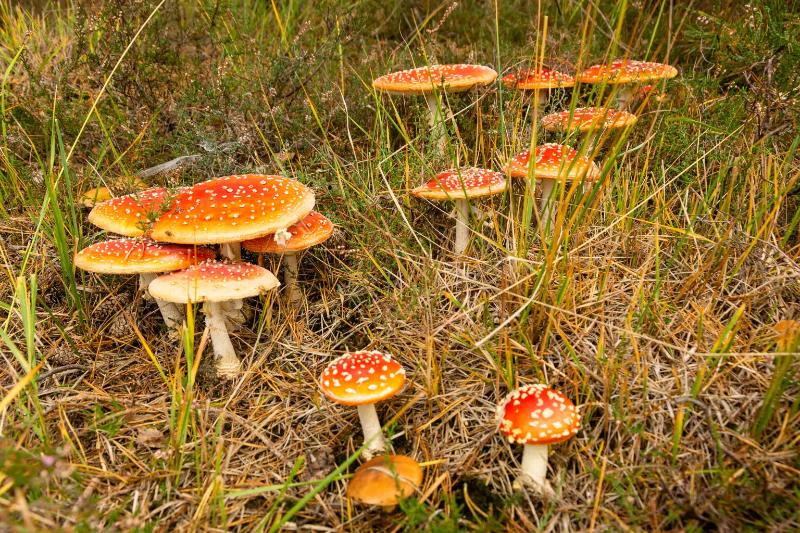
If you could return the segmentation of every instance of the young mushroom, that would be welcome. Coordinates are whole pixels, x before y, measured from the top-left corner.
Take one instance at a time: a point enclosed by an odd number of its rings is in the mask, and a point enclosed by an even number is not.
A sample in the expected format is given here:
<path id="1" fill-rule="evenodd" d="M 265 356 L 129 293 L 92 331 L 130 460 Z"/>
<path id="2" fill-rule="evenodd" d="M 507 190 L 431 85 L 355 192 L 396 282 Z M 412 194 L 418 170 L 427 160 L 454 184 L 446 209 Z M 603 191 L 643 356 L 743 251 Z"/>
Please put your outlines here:
<path id="1" fill-rule="evenodd" d="M 157 273 L 169 272 L 184 269 L 214 257 L 215 253 L 211 249 L 158 243 L 144 239 L 127 238 L 103 241 L 89 246 L 74 255 L 74 265 L 92 273 L 124 275 L 139 274 L 141 290 L 147 291 L 149 284 L 157 277 Z M 178 327 L 182 322 L 183 316 L 174 305 L 164 300 L 156 298 L 155 299 L 167 327 Z"/>
<path id="2" fill-rule="evenodd" d="M 367 458 L 386 450 L 386 445 L 374 404 L 395 395 L 403 388 L 405 381 L 405 370 L 389 355 L 374 351 L 359 351 L 346 354 L 334 360 L 325 368 L 320 377 L 319 384 L 322 393 L 333 402 L 350 406 L 357 406 L 359 418 L 362 426 L 366 448 L 364 454 Z"/>
<path id="3" fill-rule="evenodd" d="M 541 196 L 540 205 L 541 220 L 543 224 L 552 226 L 555 219 L 556 207 L 555 184 L 564 181 L 594 181 L 600 176 L 600 170 L 595 163 L 583 156 L 579 156 L 576 150 L 568 146 L 552 143 L 548 143 L 535 148 L 535 159 L 531 162 L 530 151 L 523 152 L 513 157 L 506 168 L 506 173 L 513 178 L 526 178 L 530 176 L 540 181 Z"/>
<path id="4" fill-rule="evenodd" d="M 454 250 L 456 254 L 462 254 L 467 248 L 469 236 L 469 200 L 503 193 L 507 187 L 507 181 L 501 173 L 486 169 L 473 167 L 447 170 L 438 174 L 432 179 L 413 190 L 411 194 L 417 197 L 435 201 L 454 201 L 456 205 L 456 237 Z"/>
<path id="5" fill-rule="evenodd" d="M 282 254 L 284 262 L 284 282 L 289 295 L 289 300 L 295 308 L 300 304 L 301 296 L 297 286 L 298 256 L 300 252 L 326 241 L 332 234 L 334 227 L 331 221 L 318 212 L 313 211 L 304 218 L 287 229 L 288 237 L 278 234 L 272 234 L 255 239 L 242 242 L 242 247 L 252 252 L 263 253 Z"/>
<path id="6" fill-rule="evenodd" d="M 659 80 L 674 78 L 677 74 L 677 69 L 667 64 L 624 59 L 616 60 L 609 64 L 599 64 L 590 66 L 577 75 L 578 81 L 582 83 L 624 85 L 617 93 L 617 105 L 623 109 L 628 108 L 636 92 L 636 84 L 642 84 Z"/>
<path id="7" fill-rule="evenodd" d="M 422 484 L 423 474 L 422 469 L 418 463 L 410 457 L 399 455 L 380 455 L 361 465 L 350 480 L 347 487 L 347 497 L 362 504 L 379 506 L 389 512 L 402 500 L 414 495 Z"/>
<path id="8" fill-rule="evenodd" d="M 574 77 L 561 72 L 545 68 L 539 69 L 524 69 L 514 72 L 508 74 L 501 79 L 506 87 L 524 91 L 531 91 L 533 94 L 533 101 L 538 106 L 537 110 L 540 112 L 543 108 L 548 95 L 552 89 L 573 87 L 575 83 Z"/>
<path id="9" fill-rule="evenodd" d="M 630 127 L 637 122 L 637 117 L 627 111 L 595 107 L 586 107 L 549 114 L 542 118 L 541 123 L 545 131 L 578 132 L 585 135 L 582 152 L 591 157 L 600 138 L 606 131 Z"/>
<path id="10" fill-rule="evenodd" d="M 521 466 L 522 472 L 515 485 L 519 487 L 530 485 L 542 495 L 553 496 L 553 491 L 546 479 L 547 469 L 548 446 L 565 441 L 575 435 L 580 427 L 581 417 L 574 405 L 565 395 L 542 384 L 534 384 L 521 387 L 508 394 L 498 407 L 499 430 L 513 444 L 523 444 L 524 448 Z"/>
<path id="11" fill-rule="evenodd" d="M 236 355 L 228 334 L 222 303 L 259 295 L 279 286 L 279 282 L 271 272 L 259 266 L 247 263 L 222 261 L 207 261 L 181 271 L 161 276 L 150 283 L 149 291 L 153 297 L 175 303 L 187 304 L 202 303 L 214 353 L 216 358 L 216 367 L 218 375 L 225 378 L 235 378 L 241 373 L 241 362 Z"/>
<path id="12" fill-rule="evenodd" d="M 379 77 L 373 81 L 373 89 L 391 94 L 410 95 L 424 95 L 429 111 L 431 131 L 439 154 L 444 154 L 446 143 L 446 130 L 439 103 L 438 95 L 439 91 L 452 93 L 468 91 L 474 87 L 487 85 L 493 82 L 497 76 L 497 72 L 487 66 L 467 64 L 446 64 L 425 66 L 391 73 Z"/>

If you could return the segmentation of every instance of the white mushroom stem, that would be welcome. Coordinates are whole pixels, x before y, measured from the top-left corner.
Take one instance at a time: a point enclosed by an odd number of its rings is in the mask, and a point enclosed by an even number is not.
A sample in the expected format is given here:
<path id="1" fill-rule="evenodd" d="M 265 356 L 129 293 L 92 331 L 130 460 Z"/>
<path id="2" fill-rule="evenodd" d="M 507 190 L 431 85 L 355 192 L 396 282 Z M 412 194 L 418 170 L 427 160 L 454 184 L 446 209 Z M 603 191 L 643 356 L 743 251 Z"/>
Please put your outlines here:
<path id="1" fill-rule="evenodd" d="M 216 369 L 219 376 L 230 379 L 237 377 L 241 371 L 241 362 L 235 353 L 227 331 L 225 319 L 225 312 L 221 302 L 205 302 L 203 309 L 206 316 L 206 324 L 209 329 L 209 332 L 213 350 L 216 360 Z"/>
<path id="2" fill-rule="evenodd" d="M 283 262 L 284 261 L 283 269 L 284 281 L 286 287 L 288 298 L 292 306 L 297 307 L 301 304 L 301 295 L 297 284 L 298 270 L 298 263 L 297 254 L 292 252 L 288 252 L 284 254 Z"/>
<path id="3" fill-rule="evenodd" d="M 232 243 L 226 243 L 220 244 L 220 253 L 223 257 L 233 261 L 237 261 L 241 260 L 241 247 L 239 242 Z"/>
<path id="4" fill-rule="evenodd" d="M 469 219 L 470 209 L 468 200 L 464 199 L 459 199 L 455 201 L 456 207 L 456 228 L 455 245 L 454 250 L 456 254 L 463 254 L 467 247 L 469 238 Z"/>
<path id="5" fill-rule="evenodd" d="M 385 451 L 386 447 L 382 432 L 382 428 L 376 412 L 374 404 L 357 405 L 359 417 L 364 435 L 364 439 L 366 444 L 366 449 L 364 453 L 368 456 L 376 455 Z"/>
<path id="6" fill-rule="evenodd" d="M 177 328 L 183 323 L 183 315 L 177 307 L 176 305 L 157 298 L 153 298 L 158 306 L 166 325 L 171 328 Z M 156 273 L 142 273 L 140 276 L 140 286 L 145 294 L 149 296 L 149 292 L 147 290 L 151 282 L 158 277 Z"/>
<path id="7" fill-rule="evenodd" d="M 446 150 L 446 130 L 442 112 L 439 106 L 437 95 L 432 92 L 424 94 L 429 111 L 429 122 L 433 139 L 438 155 L 444 154 Z"/>
<path id="8" fill-rule="evenodd" d="M 548 459 L 548 445 L 541 445 L 527 444 L 524 448 L 521 467 L 522 471 L 522 475 L 520 481 L 520 485 L 531 485 L 542 494 L 549 495 L 553 492 L 546 479 Z"/>
<path id="9" fill-rule="evenodd" d="M 622 110 L 628 110 L 628 109 L 635 98 L 636 92 L 636 85 L 625 85 L 618 90 L 616 97 L 617 106 Z"/>
<path id="10" fill-rule="evenodd" d="M 225 302 L 222 305 L 229 323 L 233 326 L 241 325 L 245 320 L 244 312 L 242 311 L 243 305 L 243 300 L 239 299 Z M 241 261 L 241 244 L 238 242 L 220 244 L 220 255 L 223 257 L 232 261 Z"/>
<path id="11" fill-rule="evenodd" d="M 540 208 L 541 224 L 545 227 L 549 226 L 549 231 L 552 232 L 555 219 L 557 204 L 558 199 L 554 195 L 555 186 L 556 180 L 548 179 L 541 179 L 539 186 L 541 193 Z"/>

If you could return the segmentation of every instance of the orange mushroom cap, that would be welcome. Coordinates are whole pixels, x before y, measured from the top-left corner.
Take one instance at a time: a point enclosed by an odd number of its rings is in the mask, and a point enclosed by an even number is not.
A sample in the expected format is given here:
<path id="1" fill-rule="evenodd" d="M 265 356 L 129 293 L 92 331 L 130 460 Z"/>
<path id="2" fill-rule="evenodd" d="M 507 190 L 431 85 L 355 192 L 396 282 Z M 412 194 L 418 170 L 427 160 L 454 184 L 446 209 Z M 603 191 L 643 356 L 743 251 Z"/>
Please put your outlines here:
<path id="1" fill-rule="evenodd" d="M 175 196 L 168 211 L 162 214 L 153 225 L 151 236 L 154 240 L 187 244 L 232 243 L 263 236 L 290 226 L 307 215 L 312 210 L 315 201 L 314 194 L 310 189 L 298 181 L 280 176 L 249 174 L 215 178 L 181 190 Z"/>
<path id="2" fill-rule="evenodd" d="M 420 465 L 412 458 L 400 455 L 383 455 L 374 458 L 358 467 L 347 487 L 347 497 L 367 505 L 391 506 L 395 505 L 402 499 L 413 495 L 422 483 L 423 474 Z"/>
<path id="3" fill-rule="evenodd" d="M 74 262 L 77 267 L 90 272 L 109 274 L 134 274 L 164 272 L 179 270 L 215 257 L 215 252 L 208 248 L 159 243 L 150 240 L 129 238 L 103 241 L 89 246 L 75 254 Z"/>
<path id="4" fill-rule="evenodd" d="M 574 77 L 565 73 L 545 68 L 537 70 L 535 69 L 524 69 L 514 72 L 508 74 L 502 78 L 503 83 L 508 87 L 523 90 L 528 90 L 572 87 L 575 83 Z"/>
<path id="5" fill-rule="evenodd" d="M 412 190 L 412 195 L 432 200 L 442 200 L 465 199 L 493 195 L 505 192 L 507 184 L 504 174 L 487 169 L 473 167 L 469 168 L 451 169 L 440 173 L 424 184 Z"/>
<path id="6" fill-rule="evenodd" d="M 305 218 L 286 229 L 292 235 L 284 245 L 279 244 L 275 238 L 275 234 L 270 234 L 263 237 L 242 242 L 241 246 L 246 249 L 258 253 L 274 253 L 297 252 L 301 251 L 326 241 L 332 234 L 334 227 L 332 222 L 319 212 L 312 211 Z"/>
<path id="7" fill-rule="evenodd" d="M 580 179 L 591 181 L 600 176 L 600 170 L 596 164 L 584 156 L 579 156 L 576 150 L 569 146 L 553 143 L 548 143 L 538 146 L 535 151 L 536 158 L 533 170 L 533 177 L 539 179 L 549 179 L 564 178 L 569 180 Z M 527 178 L 530 161 L 530 151 L 526 151 L 514 156 L 506 167 L 506 172 L 509 176 L 519 178 Z"/>
<path id="8" fill-rule="evenodd" d="M 501 433 L 507 437 L 511 443 L 523 444 L 548 445 L 564 441 L 575 435 L 580 427 L 581 417 L 574 405 L 565 395 L 542 384 L 533 384 L 518 388 L 507 395 L 498 408 L 498 415 Z"/>
<path id="9" fill-rule="evenodd" d="M 671 65 L 661 63 L 622 59 L 616 60 L 609 64 L 602 64 L 592 65 L 578 74 L 577 79 L 584 83 L 599 83 L 620 84 L 674 78 L 677 74 L 677 69 Z"/>
<path id="10" fill-rule="evenodd" d="M 164 209 L 170 196 L 166 188 L 156 187 L 111 199 L 95 205 L 88 216 L 89 222 L 107 231 L 130 237 L 142 236 L 147 228 L 148 222 Z"/>
<path id="11" fill-rule="evenodd" d="M 153 297 L 166 301 L 176 303 L 221 302 L 241 299 L 258 295 L 281 285 L 270 271 L 251 263 L 210 260 L 180 271 L 158 277 L 150 283 L 148 290 Z"/>
<path id="12" fill-rule="evenodd" d="M 601 128 L 623 128 L 637 123 L 637 116 L 626 111 L 599 107 L 583 107 L 549 114 L 542 118 L 541 123 L 546 131 L 567 131 L 571 130 L 586 131 Z"/>
<path id="13" fill-rule="evenodd" d="M 376 78 L 373 82 L 373 87 L 377 90 L 397 94 L 423 94 L 430 93 L 437 89 L 443 89 L 449 92 L 460 92 L 468 90 L 476 86 L 483 86 L 491 83 L 497 78 L 497 71 L 485 66 L 469 64 L 446 64 L 425 66 L 391 73 Z"/>
<path id="14" fill-rule="evenodd" d="M 321 374 L 319 385 L 324 395 L 334 402 L 345 405 L 361 405 L 372 404 L 392 396 L 402 389 L 405 382 L 405 370 L 389 355 L 374 351 L 358 351 L 341 356 L 330 363 Z"/>

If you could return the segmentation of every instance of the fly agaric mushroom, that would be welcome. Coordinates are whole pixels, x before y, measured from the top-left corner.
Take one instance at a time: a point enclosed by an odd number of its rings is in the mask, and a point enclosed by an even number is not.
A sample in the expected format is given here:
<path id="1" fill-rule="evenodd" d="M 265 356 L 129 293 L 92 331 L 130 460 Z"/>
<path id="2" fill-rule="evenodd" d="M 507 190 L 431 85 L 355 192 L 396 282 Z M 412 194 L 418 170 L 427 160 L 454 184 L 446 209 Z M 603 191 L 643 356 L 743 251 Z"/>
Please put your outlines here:
<path id="1" fill-rule="evenodd" d="M 600 170 L 595 163 L 583 156 L 579 156 L 576 150 L 568 146 L 552 143 L 547 143 L 536 148 L 534 162 L 530 161 L 530 151 L 523 152 L 513 157 L 506 168 L 506 173 L 510 176 L 516 178 L 526 178 L 530 176 L 539 180 L 542 193 L 540 204 L 540 211 L 542 215 L 542 220 L 545 224 L 553 222 L 555 211 L 554 185 L 561 181 L 568 181 L 581 180 L 592 181 L 598 178 L 600 174 Z"/>
<path id="2" fill-rule="evenodd" d="M 94 206 L 88 216 L 89 222 L 107 231 L 129 237 L 138 237 L 143 235 L 152 221 L 168 206 L 171 195 L 167 189 L 160 187 L 155 187 L 105 201 Z"/>
<path id="3" fill-rule="evenodd" d="M 456 229 L 455 253 L 460 254 L 466 250 L 469 234 L 469 200 L 471 199 L 503 193 L 507 187 L 507 182 L 501 173 L 486 169 L 473 167 L 469 168 L 451 169 L 440 173 L 424 184 L 414 189 L 411 193 L 417 197 L 435 201 L 455 201 L 457 214 Z"/>
<path id="4" fill-rule="evenodd" d="M 258 295 L 275 288 L 280 284 L 273 274 L 262 267 L 247 263 L 210 260 L 180 271 L 160 276 L 151 282 L 149 290 L 153 297 L 180 304 L 202 303 L 216 360 L 216 368 L 219 375 L 226 378 L 235 378 L 241 372 L 241 362 L 236 355 L 227 331 L 224 310 L 221 303 Z"/>
<path id="5" fill-rule="evenodd" d="M 616 60 L 609 64 L 601 64 L 593 65 L 584 70 L 577 75 L 578 81 L 584 83 L 620 85 L 625 84 L 638 84 L 673 78 L 677 75 L 677 68 L 666 64 L 623 59 L 624 60 Z M 617 102 L 620 107 L 627 108 L 635 93 L 634 89 L 630 86 L 621 88 L 617 94 Z"/>
<path id="6" fill-rule="evenodd" d="M 319 383 L 322 393 L 333 402 L 350 406 L 357 406 L 359 418 L 363 430 L 366 448 L 364 455 L 368 456 L 385 451 L 386 446 L 374 404 L 395 395 L 401 390 L 405 382 L 405 369 L 389 355 L 374 351 L 360 351 L 345 354 L 331 362 L 322 372 Z"/>
<path id="7" fill-rule="evenodd" d="M 637 121 L 637 116 L 626 111 L 596 107 L 584 107 L 550 114 L 542 118 L 541 122 L 543 127 L 546 131 L 562 131 L 566 132 L 575 131 L 586 134 L 584 151 L 587 155 L 591 155 L 597 142 L 604 132 L 608 130 L 626 128 L 634 125 Z"/>
<path id="8" fill-rule="evenodd" d="M 581 417 L 574 405 L 566 396 L 542 384 L 534 384 L 521 387 L 508 394 L 498 407 L 499 430 L 513 444 L 523 444 L 522 473 L 516 484 L 524 486 L 526 481 L 532 483 L 535 489 L 546 495 L 552 495 L 552 489 L 546 479 L 547 465 L 548 445 L 565 441 L 575 435 L 580 427 Z"/>
<path id="9" fill-rule="evenodd" d="M 103 241 L 89 246 L 74 255 L 74 263 L 77 267 L 87 271 L 102 274 L 139 274 L 141 290 L 147 291 L 149 285 L 156 277 L 157 273 L 167 272 L 184 269 L 214 257 L 214 251 L 209 249 L 159 243 L 143 239 L 130 238 Z M 158 298 L 154 298 L 168 327 L 178 327 L 182 322 L 183 316 L 173 304 Z"/>
<path id="10" fill-rule="evenodd" d="M 430 119 L 430 125 L 439 153 L 445 153 L 445 131 L 444 122 L 441 118 L 439 103 L 437 95 L 438 91 L 454 93 L 468 91 L 474 87 L 487 85 L 493 82 L 497 76 L 497 72 L 487 66 L 466 64 L 447 64 L 426 66 L 390 73 L 379 77 L 373 81 L 373 89 L 391 94 L 410 95 L 424 95 L 429 111 Z"/>
<path id="11" fill-rule="evenodd" d="M 281 239 L 279 235 L 273 234 L 260 238 L 242 242 L 242 247 L 250 251 L 258 253 L 265 253 L 282 254 L 285 262 L 284 269 L 284 283 L 289 294 L 289 299 L 295 306 L 299 304 L 300 296 L 297 286 L 297 279 L 298 265 L 297 254 L 311 247 L 322 243 L 330 237 L 334 228 L 332 222 L 319 212 L 313 211 L 304 218 L 285 230 L 292 236 L 287 240 Z"/>
<path id="12" fill-rule="evenodd" d="M 347 497 L 363 504 L 380 506 L 389 511 L 402 500 L 411 496 L 418 490 L 422 483 L 423 475 L 420 465 L 412 458 L 400 455 L 380 455 L 361 465 L 356 471 L 347 486 Z"/>
<path id="13" fill-rule="evenodd" d="M 514 88 L 518 90 L 529 91 L 534 91 L 534 102 L 537 102 L 539 111 L 543 106 L 545 98 L 551 89 L 573 87 L 575 83 L 574 77 L 561 72 L 545 68 L 539 69 L 524 69 L 514 72 L 508 74 L 502 78 L 503 83 L 509 88 Z"/>

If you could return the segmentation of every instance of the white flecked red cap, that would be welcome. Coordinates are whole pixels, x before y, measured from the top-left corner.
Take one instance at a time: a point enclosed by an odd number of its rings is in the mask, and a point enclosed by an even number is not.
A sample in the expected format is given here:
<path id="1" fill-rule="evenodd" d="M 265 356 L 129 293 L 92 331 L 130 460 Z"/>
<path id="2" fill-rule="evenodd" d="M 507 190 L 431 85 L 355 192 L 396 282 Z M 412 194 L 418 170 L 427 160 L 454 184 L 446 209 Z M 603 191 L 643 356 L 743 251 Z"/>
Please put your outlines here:
<path id="1" fill-rule="evenodd" d="M 504 174 L 487 169 L 469 168 L 451 169 L 438 174 L 427 182 L 411 191 L 414 196 L 431 200 L 449 200 L 475 198 L 503 193 L 507 187 L 507 183 Z"/>
<path id="2" fill-rule="evenodd" d="M 241 299 L 258 295 L 275 288 L 281 284 L 269 270 L 251 263 L 210 260 L 180 271 L 158 277 L 150 283 L 148 290 L 153 297 L 166 301 L 176 303 L 221 302 Z"/>
<path id="3" fill-rule="evenodd" d="M 554 113 L 544 116 L 541 120 L 542 125 L 546 131 L 585 131 L 597 129 L 609 129 L 622 128 L 633 125 L 638 121 L 636 115 L 623 110 L 610 109 L 599 107 L 583 107 Z"/>
<path id="4" fill-rule="evenodd" d="M 537 147 L 535 151 L 536 158 L 533 170 L 533 177 L 539 179 L 565 179 L 569 180 L 582 179 L 590 181 L 600 176 L 600 170 L 595 163 L 583 156 L 579 156 L 576 150 L 568 146 L 555 143 L 547 143 Z M 506 171 L 509 176 L 519 178 L 524 178 L 528 176 L 530 161 L 530 151 L 525 151 L 513 157 L 507 166 Z"/>
<path id="5" fill-rule="evenodd" d="M 96 204 L 88 216 L 88 221 L 106 231 L 130 237 L 142 236 L 152 220 L 167 207 L 166 204 L 171 196 L 166 188 L 155 187 L 112 199 Z"/>
<path id="6" fill-rule="evenodd" d="M 258 253 L 275 253 L 298 252 L 326 241 L 332 234 L 334 227 L 332 222 L 319 212 L 313 211 L 300 221 L 286 229 L 291 236 L 284 244 L 280 244 L 274 233 L 262 237 L 242 242 L 241 246 L 250 251 Z"/>
<path id="7" fill-rule="evenodd" d="M 521 387 L 508 394 L 498 407 L 498 416 L 501 433 L 507 437 L 511 443 L 523 444 L 548 445 L 564 441 L 575 435 L 580 427 L 581 417 L 574 405 L 565 395 L 542 384 L 534 384 Z"/>
<path id="8" fill-rule="evenodd" d="M 379 77 L 373 81 L 373 87 L 377 90 L 397 94 L 426 94 L 442 88 L 449 92 L 459 92 L 468 90 L 476 86 L 491 84 L 497 78 L 497 71 L 485 66 L 470 64 L 445 64 L 425 66 L 391 73 Z"/>
<path id="9" fill-rule="evenodd" d="M 134 274 L 168 272 L 183 269 L 215 257 L 215 252 L 208 248 L 161 243 L 143 239 L 128 238 L 103 241 L 89 246 L 75 254 L 74 262 L 77 267 L 87 271 L 105 274 Z"/>
<path id="10" fill-rule="evenodd" d="M 405 369 L 389 355 L 374 351 L 359 351 L 346 354 L 332 361 L 321 374 L 319 384 L 320 388 L 324 395 L 334 402 L 345 405 L 363 405 L 375 403 L 392 396 L 402 389 L 405 382 Z"/>
<path id="11" fill-rule="evenodd" d="M 622 59 L 613 61 L 609 64 L 599 64 L 590 66 L 576 76 L 579 81 L 585 83 L 598 83 L 621 84 L 635 82 L 643 82 L 661 79 L 669 79 L 677 76 L 677 69 L 671 65 L 661 63 Z"/>

